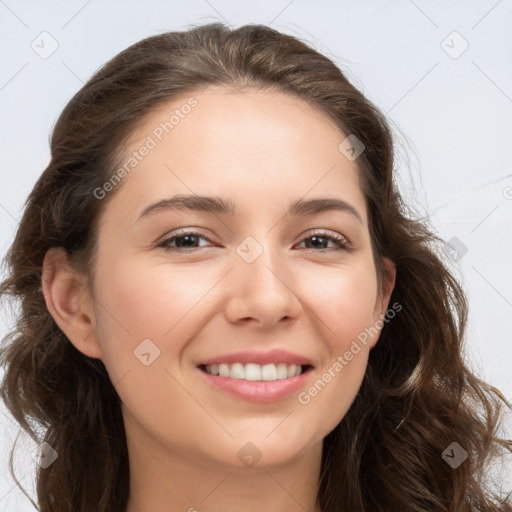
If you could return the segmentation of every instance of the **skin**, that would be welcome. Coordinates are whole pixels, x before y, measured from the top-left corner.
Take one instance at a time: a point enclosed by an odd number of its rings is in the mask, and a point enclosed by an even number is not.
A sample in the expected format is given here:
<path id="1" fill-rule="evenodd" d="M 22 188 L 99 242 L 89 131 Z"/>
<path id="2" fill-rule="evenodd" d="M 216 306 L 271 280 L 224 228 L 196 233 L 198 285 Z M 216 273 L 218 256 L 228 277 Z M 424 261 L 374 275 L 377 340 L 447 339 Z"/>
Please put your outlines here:
<path id="1" fill-rule="evenodd" d="M 315 501 L 319 477 L 323 438 L 336 427 L 351 405 L 362 383 L 369 352 L 379 338 L 376 334 L 330 382 L 307 404 L 298 403 L 298 393 L 272 403 L 260 405 L 226 395 L 212 388 L 195 367 L 200 359 L 256 348 L 264 351 L 279 347 L 309 358 L 314 367 L 301 391 L 308 389 L 350 346 L 357 336 L 384 315 L 394 283 L 394 264 L 384 261 L 391 275 L 386 292 L 380 293 L 371 247 L 365 203 L 356 172 L 357 161 L 351 162 L 337 148 L 346 137 L 328 118 L 303 101 L 281 93 L 250 90 L 240 92 L 214 87 L 193 94 L 199 103 L 117 186 L 101 218 L 97 259 L 92 280 L 71 270 L 61 249 L 51 249 L 44 262 L 43 289 L 49 311 L 68 338 L 82 353 L 102 360 L 121 399 L 130 459 L 131 492 L 127 512 L 230 511 L 260 512 L 263 499 L 267 512 L 319 511 Z M 234 216 L 168 209 L 137 220 L 144 207 L 159 200 L 190 193 L 219 196 L 234 201 L 239 211 Z M 293 200 L 325 197 L 343 199 L 359 212 L 362 222 L 348 212 L 330 211 L 310 216 L 284 215 Z M 132 135 L 126 154 L 136 150 L 155 127 L 186 101 L 190 94 L 151 113 Z M 176 234 L 177 228 L 191 228 L 207 238 L 194 238 L 189 248 L 168 251 L 154 246 L 162 239 Z M 252 264 L 241 258 L 235 249 L 250 235 L 264 250 Z M 143 339 L 151 339 L 161 354 L 147 367 L 133 353 Z M 352 249 L 348 251 L 327 240 L 308 244 L 315 228 L 346 237 Z M 248 441 L 256 446 L 262 457 L 253 467 L 246 466 L 236 455 Z"/>

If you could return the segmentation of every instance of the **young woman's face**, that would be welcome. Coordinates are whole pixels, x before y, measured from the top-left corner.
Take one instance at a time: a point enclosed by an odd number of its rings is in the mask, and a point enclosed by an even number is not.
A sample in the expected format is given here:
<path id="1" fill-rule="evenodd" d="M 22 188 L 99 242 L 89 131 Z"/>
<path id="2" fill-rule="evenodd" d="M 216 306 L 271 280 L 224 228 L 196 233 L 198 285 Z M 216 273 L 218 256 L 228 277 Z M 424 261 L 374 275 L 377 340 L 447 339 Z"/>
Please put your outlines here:
<path id="1" fill-rule="evenodd" d="M 367 211 L 356 173 L 356 163 L 337 147 L 347 137 L 309 104 L 281 93 L 256 91 L 238 93 L 211 87 L 173 102 L 149 115 L 131 138 L 125 154 L 128 170 L 101 218 L 94 282 L 92 335 L 87 342 L 104 363 L 123 404 L 123 414 L 129 438 L 140 446 L 230 466 L 275 465 L 291 461 L 315 448 L 343 418 L 357 394 L 365 372 L 369 350 L 377 342 L 374 327 L 385 313 L 389 296 L 380 296 L 369 236 Z M 317 200 L 340 200 L 339 208 L 323 209 Z M 178 196 L 186 196 L 180 207 L 170 201 Z M 232 213 L 218 208 L 220 203 L 233 208 Z"/>

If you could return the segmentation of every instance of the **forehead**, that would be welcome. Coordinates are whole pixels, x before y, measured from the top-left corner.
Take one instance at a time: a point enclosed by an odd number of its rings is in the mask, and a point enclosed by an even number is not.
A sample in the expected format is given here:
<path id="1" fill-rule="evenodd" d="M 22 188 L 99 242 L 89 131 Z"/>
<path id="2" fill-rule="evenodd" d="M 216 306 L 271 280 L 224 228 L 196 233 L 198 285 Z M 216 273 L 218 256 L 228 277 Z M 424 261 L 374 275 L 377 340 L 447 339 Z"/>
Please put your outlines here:
<path id="1" fill-rule="evenodd" d="M 138 205 L 155 199 L 157 195 L 168 196 L 172 193 L 239 197 L 246 205 L 255 197 L 268 200 L 276 208 L 288 195 L 294 200 L 306 195 L 337 196 L 341 194 L 359 204 L 360 209 L 364 214 L 364 199 L 359 186 L 358 173 L 355 162 L 348 160 L 338 147 L 346 137 L 330 118 L 302 99 L 281 92 L 266 90 L 250 90 L 238 91 L 216 86 L 180 96 L 169 101 L 145 116 L 126 144 L 121 162 L 132 160 L 133 166 L 125 166 L 129 171 L 122 184 L 123 191 L 115 201 L 125 200 Z M 140 154 L 143 146 L 150 147 L 141 158 Z"/>
<path id="2" fill-rule="evenodd" d="M 277 143 L 286 143 L 287 147 L 283 147 L 283 151 L 290 145 L 295 145 L 302 149 L 321 142 L 322 146 L 332 145 L 336 149 L 343 134 L 333 121 L 315 106 L 296 96 L 280 91 L 265 89 L 247 89 L 242 91 L 220 86 L 209 86 L 204 90 L 192 92 L 170 100 L 145 116 L 134 131 L 127 144 L 129 148 L 135 146 L 149 134 L 158 143 L 172 143 L 171 139 L 183 139 L 192 134 L 203 142 L 213 139 L 215 144 L 222 142 L 234 144 L 242 139 L 244 146 L 255 149 L 260 142 L 268 146 L 272 138 Z"/>

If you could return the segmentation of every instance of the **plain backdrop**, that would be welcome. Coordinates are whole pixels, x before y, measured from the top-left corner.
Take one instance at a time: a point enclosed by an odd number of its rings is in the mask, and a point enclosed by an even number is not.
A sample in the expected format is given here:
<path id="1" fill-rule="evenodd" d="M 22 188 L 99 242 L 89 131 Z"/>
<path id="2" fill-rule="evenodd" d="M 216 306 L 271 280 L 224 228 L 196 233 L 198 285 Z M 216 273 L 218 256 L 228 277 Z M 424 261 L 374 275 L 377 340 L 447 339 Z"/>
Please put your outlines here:
<path id="1" fill-rule="evenodd" d="M 512 247 L 512 58 L 512 4 L 511 0 L 451 1 L 400 0 L 395 2 L 302 0 L 236 2 L 232 0 L 191 0 L 183 2 L 165 0 L 125 1 L 28 1 L 0 0 L 0 107 L 1 111 L 0 142 L 0 256 L 4 255 L 14 236 L 26 197 L 49 160 L 49 136 L 60 111 L 95 70 L 120 51 L 140 39 L 166 31 L 185 29 L 193 24 L 222 21 L 236 27 L 248 23 L 262 23 L 305 40 L 340 66 L 350 80 L 386 114 L 396 134 L 398 168 L 404 192 L 420 215 L 428 218 L 434 230 L 454 247 L 447 254 L 470 299 L 470 316 L 467 340 L 467 356 L 473 369 L 512 399 L 511 361 L 512 295 L 511 263 Z M 23 511 L 34 510 L 8 474 L 8 450 L 18 430 L 2 404 L 0 408 L 0 429 L 4 433 L 0 449 L 0 511 Z M 17 458 L 17 472 L 24 486 L 33 493 L 31 450 L 36 446 L 25 440 L 24 455 Z M 0 330 L 3 337 L 14 318 L 2 313 Z"/>

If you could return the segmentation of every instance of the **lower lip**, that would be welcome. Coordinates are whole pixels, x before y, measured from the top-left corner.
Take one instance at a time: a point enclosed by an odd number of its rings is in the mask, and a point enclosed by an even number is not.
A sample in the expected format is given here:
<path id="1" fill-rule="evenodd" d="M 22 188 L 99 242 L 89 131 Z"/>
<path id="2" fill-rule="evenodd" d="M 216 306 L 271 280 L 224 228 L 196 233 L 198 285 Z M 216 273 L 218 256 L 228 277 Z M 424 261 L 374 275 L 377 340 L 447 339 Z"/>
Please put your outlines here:
<path id="1" fill-rule="evenodd" d="M 242 379 L 235 379 L 227 377 L 216 376 L 205 372 L 198 368 L 198 370 L 207 380 L 213 387 L 227 394 L 250 402 L 261 403 L 269 403 L 278 401 L 287 397 L 299 390 L 305 383 L 311 369 L 297 376 L 289 378 L 272 381 L 250 381 Z"/>

